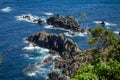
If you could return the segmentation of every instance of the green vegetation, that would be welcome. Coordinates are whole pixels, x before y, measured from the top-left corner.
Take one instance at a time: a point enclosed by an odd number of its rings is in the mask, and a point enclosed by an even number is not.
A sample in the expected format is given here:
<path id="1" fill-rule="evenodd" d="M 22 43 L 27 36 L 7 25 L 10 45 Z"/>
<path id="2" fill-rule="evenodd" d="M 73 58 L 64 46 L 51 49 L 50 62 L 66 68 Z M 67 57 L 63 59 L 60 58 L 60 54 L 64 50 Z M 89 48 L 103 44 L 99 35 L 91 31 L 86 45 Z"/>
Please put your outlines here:
<path id="1" fill-rule="evenodd" d="M 88 39 L 88 43 L 91 45 L 93 45 L 99 49 L 101 50 L 105 50 L 107 48 L 111 45 L 116 45 L 117 39 L 114 34 L 111 30 L 104 30 L 102 27 L 98 26 L 94 28 L 91 32 L 92 37 Z"/>
<path id="2" fill-rule="evenodd" d="M 80 19 L 81 17 L 83 21 L 81 22 L 83 27 L 85 28 L 89 27 L 87 25 L 87 14 L 86 13 L 82 13 L 80 16 Z"/>
<path id="3" fill-rule="evenodd" d="M 67 15 L 65 18 L 72 21 L 69 22 L 74 22 L 75 24 L 79 24 L 78 20 L 73 16 Z"/>
<path id="4" fill-rule="evenodd" d="M 69 80 L 120 80 L 120 38 L 116 37 L 112 31 L 110 30 L 104 30 L 102 27 L 98 26 L 93 29 L 92 28 L 91 34 L 91 38 L 88 39 L 88 43 L 92 46 L 91 47 L 87 52 L 86 50 L 85 54 L 87 57 L 89 53 L 89 57 L 92 57 L 91 60 L 90 60 L 85 63 L 83 63 L 83 64 L 77 72 L 76 75 L 75 75 Z"/>

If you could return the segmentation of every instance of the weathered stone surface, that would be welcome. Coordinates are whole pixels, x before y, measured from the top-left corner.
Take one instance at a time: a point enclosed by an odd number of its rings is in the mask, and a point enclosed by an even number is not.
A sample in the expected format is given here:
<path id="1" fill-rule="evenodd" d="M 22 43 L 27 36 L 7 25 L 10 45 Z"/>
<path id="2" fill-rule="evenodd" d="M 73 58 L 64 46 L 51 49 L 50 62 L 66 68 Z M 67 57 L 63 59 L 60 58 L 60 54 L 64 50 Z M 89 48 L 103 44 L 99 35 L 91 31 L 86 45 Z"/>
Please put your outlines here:
<path id="1" fill-rule="evenodd" d="M 65 75 L 61 74 L 59 74 L 56 72 L 51 72 L 53 73 L 49 73 L 48 76 L 50 79 L 51 80 L 66 80 L 66 79 Z"/>
<path id="2" fill-rule="evenodd" d="M 54 15 L 56 16 L 53 16 L 47 19 L 47 24 L 52 25 L 54 26 L 52 27 L 61 28 L 68 29 L 75 32 L 80 32 L 80 26 L 78 21 L 75 17 L 71 16 L 67 16 L 65 17 L 58 15 Z"/>
<path id="3" fill-rule="evenodd" d="M 57 73 L 57 75 L 55 72 L 48 74 L 48 75 L 50 79 L 51 80 L 64 80 L 65 76 L 63 79 L 63 75 L 66 76 L 70 76 L 70 77 L 74 76 L 77 70 L 81 67 L 82 63 L 83 63 L 88 59 L 83 56 L 81 56 L 81 51 L 76 43 L 72 41 L 72 40 L 68 38 L 68 39 L 63 36 L 65 35 L 60 34 L 56 35 L 58 34 L 49 34 L 45 32 L 40 32 L 35 34 L 34 34 L 27 38 L 26 40 L 29 42 L 33 43 L 33 44 L 41 47 L 48 48 L 52 54 L 53 53 L 55 52 L 59 53 L 60 57 L 59 58 L 55 58 L 54 61 L 55 62 L 54 69 L 58 69 L 62 70 L 62 73 L 60 74 Z M 50 60 L 54 60 L 50 57 L 46 57 L 48 58 L 45 58 L 44 62 L 48 64 L 52 61 Z M 62 78 L 58 76 L 60 75 L 62 74 Z"/>
<path id="4" fill-rule="evenodd" d="M 70 57 L 69 53 L 72 54 L 70 53 L 75 53 L 80 51 L 80 50 L 77 44 L 70 39 L 67 39 L 63 36 L 65 35 L 60 34 L 56 35 L 58 34 L 49 34 L 45 32 L 41 32 L 34 34 L 27 38 L 26 40 L 29 42 L 33 43 L 34 45 L 38 45 L 38 46 L 50 49 L 51 51 L 55 51 L 61 54 L 59 55 L 61 56 L 65 56 L 63 57 L 68 56 Z M 67 53 L 64 53 L 65 52 Z"/>

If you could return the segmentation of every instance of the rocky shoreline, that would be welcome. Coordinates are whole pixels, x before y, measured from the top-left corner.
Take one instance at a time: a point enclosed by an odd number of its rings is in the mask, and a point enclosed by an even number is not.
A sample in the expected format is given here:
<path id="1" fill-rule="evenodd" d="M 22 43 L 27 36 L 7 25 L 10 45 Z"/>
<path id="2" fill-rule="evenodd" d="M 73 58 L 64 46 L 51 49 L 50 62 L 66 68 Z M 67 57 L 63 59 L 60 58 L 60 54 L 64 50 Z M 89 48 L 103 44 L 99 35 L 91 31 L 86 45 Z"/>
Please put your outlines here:
<path id="1" fill-rule="evenodd" d="M 77 43 L 72 40 L 69 38 L 65 38 L 64 34 L 53 34 L 55 33 L 50 34 L 46 32 L 42 31 L 43 32 L 40 32 L 33 34 L 26 38 L 26 41 L 30 43 L 32 43 L 33 46 L 38 46 L 40 47 L 49 49 L 49 54 L 56 55 L 56 54 L 60 56 L 61 57 L 52 58 L 54 57 L 50 56 L 46 57 L 43 61 L 43 64 L 51 64 L 53 61 L 54 63 L 53 69 L 56 69 L 46 75 L 48 76 L 50 80 L 66 80 L 68 75 L 68 77 L 73 77 L 81 66 L 87 61 L 90 60 L 90 57 L 86 56 L 84 56 L 84 51 L 80 50 L 80 49 L 77 44 Z M 55 28 L 61 28 L 66 29 L 73 33 L 69 33 L 69 34 L 74 36 L 75 35 L 74 33 L 83 33 L 87 31 L 87 29 L 82 28 L 81 29 L 78 21 L 75 17 L 71 16 L 68 16 L 64 17 L 59 15 L 53 15 L 55 16 L 50 16 L 46 21 L 48 25 L 52 25 L 54 29 Z M 26 69 L 24 72 L 25 73 L 27 73 Z M 42 64 L 42 62 L 38 62 L 41 64 Z M 56 70 L 60 70 L 61 71 L 56 71 Z"/>
<path id="2" fill-rule="evenodd" d="M 50 50 L 50 54 L 51 54 L 55 55 L 53 54 L 57 53 L 61 56 L 59 57 L 54 59 L 51 57 L 49 57 L 45 58 L 44 62 L 47 64 L 48 64 L 52 61 L 50 60 L 53 60 L 55 64 L 54 65 L 54 69 L 60 69 L 61 71 L 61 73 L 55 72 L 55 71 L 51 73 L 48 74 L 48 76 L 50 79 L 51 80 L 65 80 L 66 78 L 66 76 L 72 77 L 74 76 L 76 72 L 87 59 L 86 57 L 82 56 L 82 52 L 79 48 L 77 44 L 75 42 L 68 38 L 65 38 L 63 34 L 49 34 L 45 32 L 40 32 L 36 33 L 32 35 L 27 38 L 26 37 L 26 41 L 30 42 L 31 43 L 35 46 L 38 46 L 46 48 Z"/>

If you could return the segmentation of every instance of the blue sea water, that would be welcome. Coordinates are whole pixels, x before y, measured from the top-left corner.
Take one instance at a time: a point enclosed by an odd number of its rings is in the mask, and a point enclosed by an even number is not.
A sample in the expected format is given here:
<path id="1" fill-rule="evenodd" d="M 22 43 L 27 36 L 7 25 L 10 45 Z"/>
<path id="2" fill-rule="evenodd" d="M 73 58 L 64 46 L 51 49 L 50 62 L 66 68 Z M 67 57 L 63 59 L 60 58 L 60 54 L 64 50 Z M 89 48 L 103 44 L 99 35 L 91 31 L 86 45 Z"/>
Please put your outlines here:
<path id="1" fill-rule="evenodd" d="M 20 20 L 18 20 L 14 17 L 19 16 L 25 14 L 29 14 L 40 17 L 45 17 L 45 18 L 49 17 L 43 13 L 45 13 L 60 14 L 64 16 L 67 15 L 72 15 L 79 19 L 81 27 L 83 27 L 82 22 L 82 18 L 81 20 L 80 16 L 82 13 L 86 13 L 87 15 L 87 23 L 89 28 L 95 27 L 97 24 L 93 22 L 101 21 L 105 21 L 109 24 L 108 25 L 104 27 L 106 27 L 114 31 L 120 31 L 120 0 L 0 0 L 0 56 L 2 56 L 2 62 L 0 65 L 0 80 L 44 80 L 46 79 L 42 76 L 48 72 L 46 72 L 49 67 L 47 68 L 42 68 L 42 71 L 38 70 L 38 76 L 31 77 L 23 74 L 23 70 L 31 63 L 33 64 L 38 61 L 41 61 L 42 58 L 40 56 L 44 57 L 44 56 L 48 54 L 45 52 L 41 52 L 38 50 L 28 50 L 22 49 L 27 46 L 29 45 L 24 42 L 24 38 L 34 33 L 42 31 L 45 31 L 49 33 L 63 33 L 64 31 L 57 29 L 46 29 L 45 26 L 47 25 L 41 25 L 24 21 Z M 81 50 L 82 49 L 86 49 L 89 47 L 86 41 L 88 37 L 84 36 L 77 36 L 75 37 L 68 37 L 70 38 L 77 42 Z M 7 11 L 2 9 L 6 8 L 7 7 L 8 7 L 11 9 Z M 30 57 L 32 58 L 34 59 L 30 59 Z"/>

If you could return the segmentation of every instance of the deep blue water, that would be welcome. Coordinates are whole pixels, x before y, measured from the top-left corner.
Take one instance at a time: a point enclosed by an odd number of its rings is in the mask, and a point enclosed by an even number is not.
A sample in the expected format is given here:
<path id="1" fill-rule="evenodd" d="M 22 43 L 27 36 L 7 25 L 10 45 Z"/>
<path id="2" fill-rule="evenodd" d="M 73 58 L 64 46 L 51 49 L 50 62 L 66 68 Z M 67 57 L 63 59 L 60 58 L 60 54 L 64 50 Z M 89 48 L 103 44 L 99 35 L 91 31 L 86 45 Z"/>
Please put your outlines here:
<path id="1" fill-rule="evenodd" d="M 24 50 L 22 49 L 26 46 L 27 46 L 23 39 L 28 36 L 34 33 L 41 31 L 45 31 L 49 33 L 61 33 L 64 31 L 58 30 L 47 29 L 43 26 L 46 26 L 44 25 L 35 24 L 24 21 L 20 21 L 15 18 L 15 16 L 18 16 L 24 14 L 30 14 L 41 17 L 41 16 L 46 17 L 48 17 L 42 13 L 48 12 L 47 13 L 59 14 L 58 13 L 64 16 L 69 14 L 74 16 L 80 20 L 82 22 L 80 16 L 82 13 L 86 13 L 87 15 L 87 23 L 90 28 L 94 27 L 97 25 L 96 24 L 92 22 L 97 21 L 105 21 L 109 23 L 111 25 L 107 26 L 110 29 L 114 31 L 120 31 L 120 0 L 75 0 L 0 0 L 0 9 L 2 9 L 6 7 L 11 7 L 11 11 L 9 12 L 4 12 L 0 10 L 0 54 L 3 58 L 3 60 L 1 64 L 0 65 L 0 80 L 35 80 L 39 79 L 40 80 L 44 80 L 43 77 L 43 75 L 40 75 L 36 77 L 29 77 L 24 75 L 23 73 L 23 69 L 28 66 L 29 63 L 34 63 L 37 61 L 39 61 L 39 58 L 35 58 L 37 56 L 42 56 L 38 54 L 40 52 Z M 79 36 L 75 37 L 72 37 L 73 40 L 78 43 L 79 47 L 82 49 L 86 49 L 89 47 L 86 43 L 87 37 Z M 31 56 L 35 59 L 29 59 L 29 57 L 25 57 L 25 55 Z M 111 24 L 115 24 L 116 25 L 113 25 Z M 81 26 L 82 28 L 82 23 Z"/>

